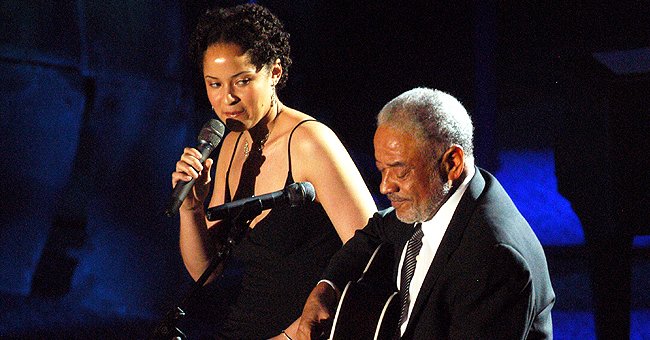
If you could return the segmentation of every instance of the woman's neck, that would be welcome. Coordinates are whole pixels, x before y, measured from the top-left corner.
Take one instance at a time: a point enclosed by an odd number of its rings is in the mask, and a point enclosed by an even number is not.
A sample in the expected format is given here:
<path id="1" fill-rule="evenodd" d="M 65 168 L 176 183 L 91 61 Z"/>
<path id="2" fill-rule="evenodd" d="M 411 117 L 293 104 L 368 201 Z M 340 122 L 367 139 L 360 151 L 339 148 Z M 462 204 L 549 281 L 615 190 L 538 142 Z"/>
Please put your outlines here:
<path id="1" fill-rule="evenodd" d="M 271 106 L 268 113 L 256 125 L 249 129 L 249 133 L 254 143 L 264 140 L 268 139 L 274 127 L 277 123 L 277 120 L 282 112 L 283 106 L 279 101 L 276 101 L 275 105 Z"/>

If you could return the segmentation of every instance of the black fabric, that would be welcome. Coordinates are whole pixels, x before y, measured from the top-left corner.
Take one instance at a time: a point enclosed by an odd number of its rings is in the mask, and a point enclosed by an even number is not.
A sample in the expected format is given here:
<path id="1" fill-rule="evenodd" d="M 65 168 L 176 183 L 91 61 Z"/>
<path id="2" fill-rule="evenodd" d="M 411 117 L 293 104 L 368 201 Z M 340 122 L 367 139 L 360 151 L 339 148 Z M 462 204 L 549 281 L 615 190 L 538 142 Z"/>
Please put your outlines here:
<path id="1" fill-rule="evenodd" d="M 340 248 L 342 244 L 332 224 L 321 205 L 317 203 L 311 203 L 305 206 L 296 208 L 275 208 L 247 234 L 244 238 L 234 249 L 223 275 L 225 280 L 215 286 L 221 291 L 217 294 L 225 298 L 218 302 L 230 304 L 220 324 L 219 335 L 228 339 L 265 339 L 278 334 L 298 318 L 309 293 L 316 283 L 332 255 Z M 294 182 L 290 164 L 286 186 Z M 227 188 L 225 202 L 231 201 L 229 192 Z M 292 158 L 289 151 L 289 164 Z"/>

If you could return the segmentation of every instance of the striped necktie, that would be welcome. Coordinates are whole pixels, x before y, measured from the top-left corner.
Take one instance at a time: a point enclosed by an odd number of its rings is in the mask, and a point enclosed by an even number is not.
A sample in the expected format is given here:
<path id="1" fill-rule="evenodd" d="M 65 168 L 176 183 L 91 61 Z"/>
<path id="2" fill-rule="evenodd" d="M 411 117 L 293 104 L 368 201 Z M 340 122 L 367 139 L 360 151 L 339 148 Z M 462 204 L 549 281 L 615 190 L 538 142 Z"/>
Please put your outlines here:
<path id="1" fill-rule="evenodd" d="M 416 258 L 419 253 L 422 246 L 422 241 L 423 233 L 421 227 L 421 223 L 417 223 L 414 229 L 414 233 L 408 241 L 407 249 L 404 262 L 402 266 L 401 273 L 400 287 L 401 309 L 398 331 L 402 324 L 407 320 L 409 305 L 412 302 L 409 293 L 409 288 L 415 269 L 417 260 Z"/>

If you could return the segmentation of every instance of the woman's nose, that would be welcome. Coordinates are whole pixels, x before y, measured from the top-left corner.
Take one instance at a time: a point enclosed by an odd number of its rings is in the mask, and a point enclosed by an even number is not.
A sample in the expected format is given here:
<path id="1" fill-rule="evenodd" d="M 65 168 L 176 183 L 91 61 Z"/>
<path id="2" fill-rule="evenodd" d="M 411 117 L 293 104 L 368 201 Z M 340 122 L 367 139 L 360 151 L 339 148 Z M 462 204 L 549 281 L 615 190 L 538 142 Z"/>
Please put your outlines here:
<path id="1" fill-rule="evenodd" d="M 236 95 L 230 91 L 226 91 L 226 92 L 223 97 L 224 101 L 224 102 L 226 105 L 230 105 L 234 104 L 238 102 L 238 99 Z"/>

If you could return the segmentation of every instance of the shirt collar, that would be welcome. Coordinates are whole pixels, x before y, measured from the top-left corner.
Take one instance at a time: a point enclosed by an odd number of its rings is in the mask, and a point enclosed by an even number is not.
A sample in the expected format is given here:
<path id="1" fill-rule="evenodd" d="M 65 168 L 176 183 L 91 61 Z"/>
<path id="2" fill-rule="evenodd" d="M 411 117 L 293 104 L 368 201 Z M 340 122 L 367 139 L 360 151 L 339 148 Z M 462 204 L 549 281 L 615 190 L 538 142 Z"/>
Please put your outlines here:
<path id="1" fill-rule="evenodd" d="M 446 229 L 449 224 L 454 213 L 463 195 L 467 188 L 469 183 L 475 174 L 475 170 L 472 166 L 467 176 L 458 188 L 440 208 L 431 220 L 422 222 L 422 229 L 424 234 L 426 235 L 427 231 L 431 232 L 431 228 L 438 226 L 442 227 Z"/>

